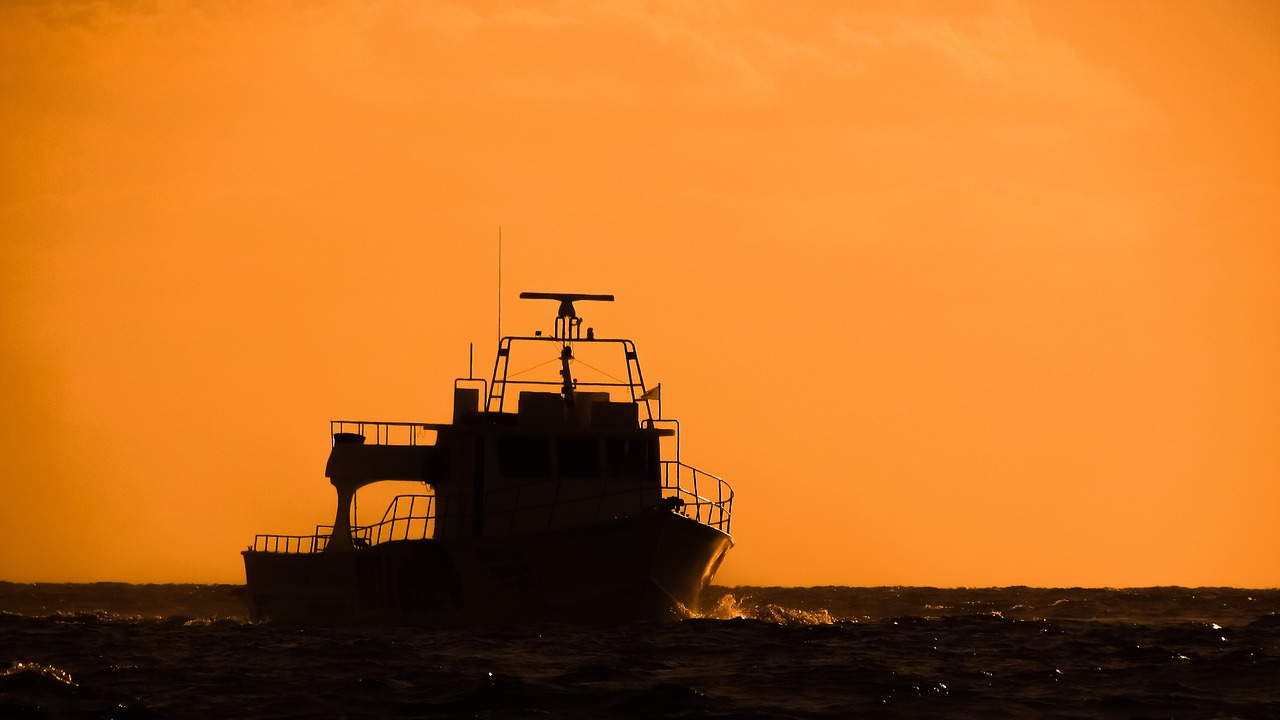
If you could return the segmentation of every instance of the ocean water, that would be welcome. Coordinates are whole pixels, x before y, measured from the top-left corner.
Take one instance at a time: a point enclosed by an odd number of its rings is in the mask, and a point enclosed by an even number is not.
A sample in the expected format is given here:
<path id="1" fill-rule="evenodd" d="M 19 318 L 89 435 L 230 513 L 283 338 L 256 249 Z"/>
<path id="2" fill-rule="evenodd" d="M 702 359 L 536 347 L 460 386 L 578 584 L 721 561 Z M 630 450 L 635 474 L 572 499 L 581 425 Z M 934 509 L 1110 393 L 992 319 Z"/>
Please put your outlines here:
<path id="1" fill-rule="evenodd" d="M 712 588 L 703 616 L 675 622 L 598 627 L 561 624 L 452 630 L 396 629 L 308 629 L 247 622 L 234 585 L 0 584 L 0 718 L 1280 718 L 1280 590 L 1213 588 L 1080 589 L 790 588 Z"/>

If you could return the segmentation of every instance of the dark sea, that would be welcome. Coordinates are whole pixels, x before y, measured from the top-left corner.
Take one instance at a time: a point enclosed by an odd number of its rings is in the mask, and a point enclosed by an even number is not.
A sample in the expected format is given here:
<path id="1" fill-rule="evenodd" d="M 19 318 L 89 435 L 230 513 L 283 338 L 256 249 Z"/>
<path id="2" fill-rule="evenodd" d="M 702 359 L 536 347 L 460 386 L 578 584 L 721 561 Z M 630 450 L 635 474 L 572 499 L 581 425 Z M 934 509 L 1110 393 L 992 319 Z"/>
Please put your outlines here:
<path id="1" fill-rule="evenodd" d="M 1221 588 L 1073 589 L 1006 588 L 990 589 L 713 587 L 704 618 L 604 627 L 557 624 L 460 630 L 296 628 L 246 621 L 236 585 L 23 584 L 0 583 L 0 718 L 1182 718 L 1280 718 L 1280 591 Z"/>

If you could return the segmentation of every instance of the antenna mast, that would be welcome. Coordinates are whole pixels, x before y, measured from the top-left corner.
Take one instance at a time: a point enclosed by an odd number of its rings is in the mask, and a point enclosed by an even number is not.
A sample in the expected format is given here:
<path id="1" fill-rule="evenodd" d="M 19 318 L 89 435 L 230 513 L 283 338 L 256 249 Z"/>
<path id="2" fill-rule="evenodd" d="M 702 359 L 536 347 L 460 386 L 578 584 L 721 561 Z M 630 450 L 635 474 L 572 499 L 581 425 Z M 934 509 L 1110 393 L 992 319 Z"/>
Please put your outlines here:
<path id="1" fill-rule="evenodd" d="M 502 337 L 501 322 L 501 283 L 502 237 L 501 225 L 498 229 L 497 264 L 497 345 L 500 346 Z"/>

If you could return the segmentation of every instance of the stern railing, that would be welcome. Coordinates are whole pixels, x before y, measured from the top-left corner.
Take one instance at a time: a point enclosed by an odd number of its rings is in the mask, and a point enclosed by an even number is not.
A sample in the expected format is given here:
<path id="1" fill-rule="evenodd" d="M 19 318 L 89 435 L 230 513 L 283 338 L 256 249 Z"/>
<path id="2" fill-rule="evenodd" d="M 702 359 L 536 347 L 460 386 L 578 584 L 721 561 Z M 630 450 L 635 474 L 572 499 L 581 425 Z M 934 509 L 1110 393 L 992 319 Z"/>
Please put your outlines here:
<path id="1" fill-rule="evenodd" d="M 352 538 L 357 547 L 366 547 L 395 540 L 409 540 L 426 539 L 433 536 L 435 524 L 435 499 L 433 495 L 398 495 L 393 498 L 380 522 L 368 525 L 353 525 Z M 262 534 L 256 535 L 252 551 L 259 552 L 301 554 L 317 553 L 325 550 L 333 534 L 333 525 L 317 525 L 314 535 L 290 535 Z"/>
<path id="2" fill-rule="evenodd" d="M 324 526 L 318 526 L 315 535 L 295 535 L 259 534 L 255 536 L 254 544 L 250 549 L 255 552 L 302 554 L 322 552 L 326 548 L 331 536 L 331 527 L 329 532 L 324 532 Z"/>

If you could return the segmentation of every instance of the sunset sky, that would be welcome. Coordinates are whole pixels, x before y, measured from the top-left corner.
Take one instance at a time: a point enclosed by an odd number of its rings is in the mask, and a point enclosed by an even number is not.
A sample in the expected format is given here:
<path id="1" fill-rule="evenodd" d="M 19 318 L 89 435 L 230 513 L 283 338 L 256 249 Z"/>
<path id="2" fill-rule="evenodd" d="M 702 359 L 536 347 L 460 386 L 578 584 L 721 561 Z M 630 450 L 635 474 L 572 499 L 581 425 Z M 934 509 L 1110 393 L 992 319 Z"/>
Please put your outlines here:
<path id="1" fill-rule="evenodd" d="M 260 532 L 303 534 L 332 519 L 334 492 L 324 476 L 330 418 L 447 421 L 453 378 L 466 374 L 469 343 L 487 374 L 497 334 L 497 234 L 502 228 L 502 325 L 505 332 L 550 331 L 553 307 L 516 299 L 521 290 L 614 293 L 618 302 L 578 307 L 598 332 L 636 339 L 647 381 L 663 383 L 663 411 L 681 420 L 684 459 L 735 485 L 734 547 L 718 584 L 816 585 L 1280 586 L 1280 2 L 503 2 L 122 0 L 118 2 L 9 2 L 0 7 L 0 458 L 0 581 L 243 582 L 240 552 Z"/>

